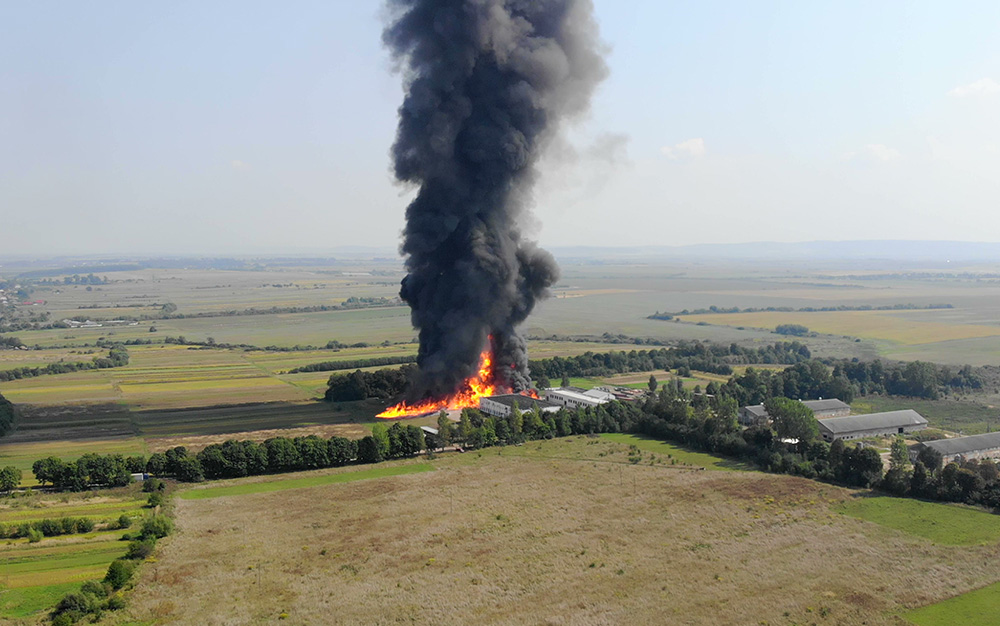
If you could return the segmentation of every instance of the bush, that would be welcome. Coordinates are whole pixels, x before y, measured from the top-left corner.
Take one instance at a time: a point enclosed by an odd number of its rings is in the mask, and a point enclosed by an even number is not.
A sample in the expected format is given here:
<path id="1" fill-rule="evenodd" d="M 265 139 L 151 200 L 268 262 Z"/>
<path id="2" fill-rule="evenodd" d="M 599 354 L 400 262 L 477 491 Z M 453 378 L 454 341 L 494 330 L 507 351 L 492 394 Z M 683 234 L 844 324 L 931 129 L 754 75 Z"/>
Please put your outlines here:
<path id="1" fill-rule="evenodd" d="M 66 613 L 55 615 L 55 617 L 52 620 L 52 626 L 73 626 L 76 621 L 72 615 Z"/>
<path id="2" fill-rule="evenodd" d="M 86 581 L 81 587 L 81 594 L 90 595 L 96 598 L 107 598 L 110 592 L 109 588 L 99 581 Z"/>
<path id="3" fill-rule="evenodd" d="M 126 606 L 126 602 L 124 598 L 119 594 L 114 594 L 108 598 L 105 604 L 105 609 L 113 611 L 124 609 Z"/>
<path id="4" fill-rule="evenodd" d="M 122 514 L 117 521 L 117 529 L 126 529 L 130 527 L 132 523 L 132 519 L 126 514 Z"/>
<path id="5" fill-rule="evenodd" d="M 170 519 L 162 515 L 155 515 L 145 519 L 141 527 L 140 536 L 144 539 L 156 539 L 164 537 L 170 534 L 173 529 L 172 523 Z"/>
<path id="6" fill-rule="evenodd" d="M 134 572 L 134 564 L 126 560 L 120 559 L 114 561 L 110 564 L 105 577 L 103 580 L 115 590 L 121 589 L 131 578 Z"/>
<path id="7" fill-rule="evenodd" d="M 77 532 L 77 519 L 69 517 L 65 517 L 60 520 L 61 528 L 61 534 L 72 534 Z"/>
<path id="8" fill-rule="evenodd" d="M 143 482 L 142 491 L 148 493 L 159 491 L 163 491 L 165 489 L 165 485 L 164 481 L 159 479 L 153 478 L 149 478 Z"/>
<path id="9" fill-rule="evenodd" d="M 50 537 L 64 534 L 63 526 L 60 520 L 56 519 L 49 519 L 47 518 L 40 521 L 34 526 L 35 530 L 40 531 L 45 537 Z"/>
<path id="10" fill-rule="evenodd" d="M 163 497 L 162 493 L 158 492 L 153 492 L 148 495 L 147 501 L 147 506 L 150 508 L 155 508 L 161 505 L 163 501 Z"/>
<path id="11" fill-rule="evenodd" d="M 93 530 L 95 525 L 94 521 L 90 518 L 83 517 L 76 520 L 76 532 L 81 533 L 87 533 Z"/>
<path id="12" fill-rule="evenodd" d="M 57 604 L 54 610 L 55 615 L 67 615 L 71 619 L 70 623 L 91 612 L 99 608 L 99 602 L 93 595 L 80 592 L 72 592 L 64 596 Z"/>
<path id="13" fill-rule="evenodd" d="M 41 541 L 43 537 L 43 533 L 39 530 L 33 528 L 29 528 L 25 535 L 28 539 L 29 543 L 36 543 Z"/>
<path id="14" fill-rule="evenodd" d="M 124 558 L 131 560 L 142 560 L 151 556 L 155 548 L 155 540 L 151 539 L 143 539 L 141 540 L 135 540 L 130 542 L 128 550 Z"/>

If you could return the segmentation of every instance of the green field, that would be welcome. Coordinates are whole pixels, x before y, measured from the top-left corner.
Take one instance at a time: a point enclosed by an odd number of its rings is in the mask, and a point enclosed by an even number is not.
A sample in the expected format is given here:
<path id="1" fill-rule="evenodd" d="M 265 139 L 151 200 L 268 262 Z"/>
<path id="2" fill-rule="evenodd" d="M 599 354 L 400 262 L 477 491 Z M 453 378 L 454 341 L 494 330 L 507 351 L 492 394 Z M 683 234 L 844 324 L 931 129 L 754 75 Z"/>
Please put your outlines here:
<path id="1" fill-rule="evenodd" d="M 727 470 L 750 469 L 744 464 L 717 456 L 705 453 L 688 450 L 666 442 L 638 435 L 619 433 L 607 433 L 600 435 L 603 439 L 630 446 L 634 445 L 641 450 L 674 459 L 681 465 L 695 466 L 713 470 Z"/>
<path id="2" fill-rule="evenodd" d="M 358 481 L 393 476 L 397 476 L 430 471 L 434 469 L 433 465 L 426 463 L 399 465 L 389 465 L 360 470 L 295 478 L 284 478 L 255 482 L 247 482 L 235 485 L 202 487 L 182 491 L 178 496 L 184 499 L 193 500 L 279 491 Z"/>
<path id="3" fill-rule="evenodd" d="M 959 624 L 963 626 L 994 626 L 1000 613 L 1000 582 L 903 614 L 905 618 L 918 626 L 951 626 Z"/>
<path id="4" fill-rule="evenodd" d="M 924 538 L 939 544 L 955 546 L 985 545 L 1000 542 L 1000 517 L 981 510 L 955 505 L 927 502 L 913 499 L 882 496 L 861 496 L 844 502 L 839 511 L 843 514 Z"/>

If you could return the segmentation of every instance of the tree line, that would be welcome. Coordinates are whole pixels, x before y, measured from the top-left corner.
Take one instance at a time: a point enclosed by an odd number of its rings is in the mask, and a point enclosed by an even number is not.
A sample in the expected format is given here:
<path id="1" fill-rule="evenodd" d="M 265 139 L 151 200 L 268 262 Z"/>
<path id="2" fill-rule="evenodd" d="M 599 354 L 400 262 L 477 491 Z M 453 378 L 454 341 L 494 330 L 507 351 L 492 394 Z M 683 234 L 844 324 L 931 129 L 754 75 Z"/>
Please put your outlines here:
<path id="1" fill-rule="evenodd" d="M 773 307 L 725 307 L 711 306 L 707 308 L 689 309 L 673 312 L 657 312 L 647 317 L 649 319 L 669 320 L 681 315 L 726 314 L 767 312 L 825 312 L 848 311 L 874 311 L 897 310 L 926 310 L 949 309 L 954 308 L 952 304 L 948 303 L 917 305 L 910 303 L 899 303 L 890 305 L 841 305 L 821 307 L 805 307 L 797 308 L 785 306 Z"/>
<path id="2" fill-rule="evenodd" d="M 944 393 L 982 389 L 984 382 L 982 378 L 969 364 L 958 368 L 917 361 L 902 363 L 884 362 L 880 360 L 861 362 L 844 359 L 840 360 L 812 360 L 796 364 L 779 371 L 749 368 L 741 375 L 733 377 L 719 388 L 736 399 L 740 406 L 760 404 L 770 397 L 807 398 L 837 398 L 849 404 L 856 396 L 876 394 L 936 399 Z"/>
<path id="3" fill-rule="evenodd" d="M 13 404 L 0 393 L 0 437 L 13 430 L 16 420 L 16 415 Z"/>
<path id="4" fill-rule="evenodd" d="M 391 365 L 414 363 L 417 359 L 416 355 L 408 355 L 406 356 L 378 357 L 337 361 L 328 361 L 311 364 L 289 370 L 288 374 L 329 371 L 333 371 Z"/>
<path id="5" fill-rule="evenodd" d="M 112 368 L 126 366 L 129 362 L 129 353 L 123 344 L 114 344 L 110 349 L 108 355 L 104 357 L 95 357 L 91 362 L 58 362 L 39 367 L 24 367 L 5 370 L 0 370 L 0 382 L 4 382 L 40 376 L 68 373 L 87 370 Z"/>

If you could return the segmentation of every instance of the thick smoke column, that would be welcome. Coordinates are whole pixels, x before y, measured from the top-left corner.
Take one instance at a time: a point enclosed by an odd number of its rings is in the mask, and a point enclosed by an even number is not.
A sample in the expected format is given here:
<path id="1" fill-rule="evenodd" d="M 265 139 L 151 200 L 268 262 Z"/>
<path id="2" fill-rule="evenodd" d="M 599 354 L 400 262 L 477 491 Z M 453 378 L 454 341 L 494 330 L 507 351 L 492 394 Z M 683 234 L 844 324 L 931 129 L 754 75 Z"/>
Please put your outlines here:
<path id="1" fill-rule="evenodd" d="M 528 206 L 539 153 L 564 118 L 585 112 L 594 88 L 606 74 L 590 0 L 389 0 L 391 22 L 382 36 L 403 74 L 405 91 L 393 153 L 396 178 L 420 186 L 417 196 L 407 208 L 403 244 L 408 274 L 402 282 L 401 296 L 412 308 L 412 323 L 419 331 L 419 378 L 412 397 L 436 397 L 454 392 L 478 367 L 480 353 L 492 335 L 496 383 L 519 391 L 529 386 L 525 342 L 516 329 L 559 276 L 554 257 L 523 239 L 517 222 Z"/>

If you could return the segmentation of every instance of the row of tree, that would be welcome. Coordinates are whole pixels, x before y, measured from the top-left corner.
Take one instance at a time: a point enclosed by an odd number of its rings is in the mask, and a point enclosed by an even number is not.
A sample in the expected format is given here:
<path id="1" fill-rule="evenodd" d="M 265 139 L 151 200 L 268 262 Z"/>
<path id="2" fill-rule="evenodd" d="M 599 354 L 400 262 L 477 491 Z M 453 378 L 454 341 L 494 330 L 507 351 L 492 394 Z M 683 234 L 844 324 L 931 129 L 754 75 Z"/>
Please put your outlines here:
<path id="1" fill-rule="evenodd" d="M 146 472 L 146 459 L 141 456 L 126 457 L 120 454 L 101 455 L 94 453 L 89 453 L 72 462 L 64 462 L 60 458 L 52 456 L 34 461 L 32 470 L 36 478 L 43 486 L 47 484 L 57 491 L 81 491 L 94 487 L 120 487 L 131 483 L 131 473 Z"/>
<path id="2" fill-rule="evenodd" d="M 16 415 L 14 405 L 0 394 L 0 437 L 13 430 L 16 422 Z"/>
<path id="3" fill-rule="evenodd" d="M 109 350 L 108 356 L 96 357 L 91 362 L 58 362 L 39 367 L 24 367 L 0 371 L 0 382 L 4 382 L 46 375 L 60 374 L 86 370 L 115 368 L 127 365 L 129 361 L 129 354 L 124 345 L 116 344 Z"/>
<path id="4" fill-rule="evenodd" d="M 984 383 L 981 376 L 968 365 L 956 369 L 927 362 L 889 363 L 878 360 L 867 362 L 857 362 L 845 359 L 823 362 L 815 360 L 799 363 L 779 371 L 748 368 L 744 374 L 731 378 L 721 389 L 736 399 L 741 406 L 759 404 L 771 397 L 806 398 L 836 398 L 849 403 L 858 395 L 894 395 L 935 399 L 950 391 L 965 391 L 981 389 Z"/>

